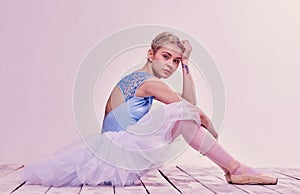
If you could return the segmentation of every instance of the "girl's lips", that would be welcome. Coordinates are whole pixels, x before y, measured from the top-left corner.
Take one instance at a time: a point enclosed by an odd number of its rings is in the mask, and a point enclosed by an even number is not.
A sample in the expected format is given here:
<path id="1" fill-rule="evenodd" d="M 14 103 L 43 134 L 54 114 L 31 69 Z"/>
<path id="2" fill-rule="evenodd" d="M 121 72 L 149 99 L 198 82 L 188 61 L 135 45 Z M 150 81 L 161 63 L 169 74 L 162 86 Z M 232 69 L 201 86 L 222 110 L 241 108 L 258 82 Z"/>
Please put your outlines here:
<path id="1" fill-rule="evenodd" d="M 164 69 L 163 70 L 169 74 L 171 73 L 171 71 Z"/>

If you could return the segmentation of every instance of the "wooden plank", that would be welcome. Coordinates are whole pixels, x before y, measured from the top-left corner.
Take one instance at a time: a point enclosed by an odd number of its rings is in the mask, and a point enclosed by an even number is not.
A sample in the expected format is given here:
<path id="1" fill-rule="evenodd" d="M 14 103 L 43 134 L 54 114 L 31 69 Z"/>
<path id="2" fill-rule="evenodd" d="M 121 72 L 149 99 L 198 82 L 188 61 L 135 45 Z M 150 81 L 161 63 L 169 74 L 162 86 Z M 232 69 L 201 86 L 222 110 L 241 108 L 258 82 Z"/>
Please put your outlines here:
<path id="1" fill-rule="evenodd" d="M 105 186 L 62 187 L 47 187 L 40 185 L 28 185 L 23 183 L 19 176 L 21 165 L 8 164 L 10 165 L 0 165 L 0 193 L 9 193 L 13 191 L 14 194 L 27 193 L 39 194 L 40 193 L 76 193 L 93 194 L 102 193 L 107 194 L 118 193 L 155 193 L 159 194 L 176 193 L 252 193 L 300 193 L 300 181 L 299 177 L 300 173 L 300 169 L 282 168 L 273 168 L 259 169 L 279 178 L 278 185 L 233 185 L 226 183 L 222 170 L 215 166 L 211 167 L 187 166 L 167 167 L 163 167 L 159 169 L 153 169 L 141 178 L 141 184 L 137 186 L 117 187 Z"/>
<path id="2" fill-rule="evenodd" d="M 281 193 L 300 193 L 300 181 L 294 178 L 289 175 L 285 175 L 277 172 L 273 170 L 273 175 L 277 177 L 278 177 L 278 181 L 277 185 L 264 185 L 264 187 L 271 189 L 275 191 L 277 191 Z"/>
<path id="3" fill-rule="evenodd" d="M 248 193 L 242 189 L 239 188 L 234 186 L 234 185 L 229 184 L 225 181 L 215 176 L 212 176 L 209 168 L 201 168 L 194 166 L 184 166 L 186 167 L 181 167 L 182 170 L 189 175 L 196 179 L 206 187 L 213 191 L 214 192 L 219 194 L 230 193 Z"/>
<path id="4" fill-rule="evenodd" d="M 13 194 L 29 194 L 27 193 L 34 194 L 42 194 L 46 193 L 49 189 L 50 188 L 49 186 L 35 185 L 27 185 L 25 184 L 23 185 L 15 191 L 14 190 Z"/>
<path id="5" fill-rule="evenodd" d="M 23 167 L 23 165 L 17 164 L 8 164 L 4 165 L 0 165 L 0 181 L 2 176 L 3 177 L 4 177 L 9 174 L 12 173 L 17 170 Z"/>
<path id="6" fill-rule="evenodd" d="M 65 187 L 52 187 L 45 193 L 48 194 L 67 194 L 65 193 L 74 194 L 72 193 L 76 194 L 80 193 L 81 189 L 81 186 L 77 187 L 67 186 L 63 186 Z"/>
<path id="7" fill-rule="evenodd" d="M 7 169 L 0 169 L 0 180 L 9 174 L 15 172 L 15 170 Z"/>
<path id="8" fill-rule="evenodd" d="M 154 169 L 150 171 L 142 177 L 141 178 L 142 183 L 145 185 L 146 190 L 148 193 L 159 194 L 175 193 L 179 193 L 180 192 L 176 189 L 163 177 L 161 175 L 157 169 Z"/>
<path id="9" fill-rule="evenodd" d="M 137 181 L 137 183 L 138 185 L 129 186 L 121 187 L 115 187 L 115 193 L 118 194 L 141 194 L 145 193 L 146 194 L 147 192 L 145 188 L 141 182 L 142 181 Z"/>
<path id="10" fill-rule="evenodd" d="M 275 172 L 279 173 L 283 175 L 290 176 L 288 177 L 295 178 L 296 180 L 300 180 L 300 169 L 288 168 L 273 168 L 272 170 Z"/>
<path id="11" fill-rule="evenodd" d="M 14 170 L 12 173 L 8 174 L 7 175 L 0 178 L 0 193 L 9 193 L 13 191 L 17 188 L 24 184 L 24 183 L 20 178 L 19 174 L 22 169 L 17 169 L 19 170 Z"/>
<path id="12" fill-rule="evenodd" d="M 1 164 L 0 167 L 0 169 L 15 170 L 17 170 L 23 167 L 25 165 L 19 164 Z"/>
<path id="13" fill-rule="evenodd" d="M 123 187 L 115 187 L 115 193 L 118 194 L 141 194 L 145 193 L 145 194 L 147 193 L 146 189 L 142 186 L 127 186 Z"/>
<path id="14" fill-rule="evenodd" d="M 113 187 L 111 186 L 90 186 L 84 185 L 80 193 L 90 194 L 99 193 L 105 193 L 109 194 L 114 193 L 147 193 L 144 187 L 140 181 L 137 181 L 138 185 L 128 186 Z"/>
<path id="15" fill-rule="evenodd" d="M 180 167 L 169 167 L 167 168 L 160 168 L 160 169 L 166 177 L 167 176 L 170 181 L 183 193 L 197 193 L 212 194 L 215 192 L 213 192 L 208 188 L 204 186 L 198 181 L 192 177 L 183 172 Z"/>
<path id="16" fill-rule="evenodd" d="M 80 194 L 114 194 L 114 188 L 111 186 L 93 186 L 83 185 L 82 189 L 81 190 Z"/>

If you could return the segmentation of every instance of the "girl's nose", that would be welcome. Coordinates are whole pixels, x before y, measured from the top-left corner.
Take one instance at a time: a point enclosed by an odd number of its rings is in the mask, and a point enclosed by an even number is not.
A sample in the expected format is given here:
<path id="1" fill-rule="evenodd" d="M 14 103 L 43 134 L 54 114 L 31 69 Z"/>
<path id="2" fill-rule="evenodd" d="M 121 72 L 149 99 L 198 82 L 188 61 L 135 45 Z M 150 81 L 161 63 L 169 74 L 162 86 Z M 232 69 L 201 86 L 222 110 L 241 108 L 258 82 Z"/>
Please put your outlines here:
<path id="1" fill-rule="evenodd" d="M 167 62 L 167 64 L 169 67 L 173 67 L 174 63 L 173 65 L 173 59 L 169 59 Z"/>

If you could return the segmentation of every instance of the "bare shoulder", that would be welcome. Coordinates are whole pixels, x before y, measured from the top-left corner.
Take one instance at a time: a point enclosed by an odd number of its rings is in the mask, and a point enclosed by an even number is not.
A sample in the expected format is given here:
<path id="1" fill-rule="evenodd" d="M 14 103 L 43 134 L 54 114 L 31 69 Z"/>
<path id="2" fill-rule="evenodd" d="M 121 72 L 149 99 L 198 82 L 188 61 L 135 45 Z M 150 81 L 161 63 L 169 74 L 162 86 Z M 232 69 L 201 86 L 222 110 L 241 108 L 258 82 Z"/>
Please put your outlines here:
<path id="1" fill-rule="evenodd" d="M 158 78 L 154 77 L 152 77 L 148 79 L 143 82 L 144 83 L 140 86 L 141 92 L 142 90 L 145 94 L 145 95 L 149 95 L 149 92 L 151 93 L 153 90 L 168 87 L 171 89 L 168 85 Z M 147 92 L 148 94 L 146 94 Z"/>
<path id="2" fill-rule="evenodd" d="M 150 78 L 144 82 L 144 87 L 149 90 L 164 88 L 168 88 L 171 89 L 168 84 L 167 84 L 161 80 L 157 78 Z"/>
<path id="3" fill-rule="evenodd" d="M 167 104 L 169 103 L 176 102 L 180 101 L 180 97 L 171 87 L 161 80 L 157 78 L 153 77 L 148 79 L 141 85 L 140 90 L 142 96 L 154 96 L 155 98 L 155 99 Z"/>

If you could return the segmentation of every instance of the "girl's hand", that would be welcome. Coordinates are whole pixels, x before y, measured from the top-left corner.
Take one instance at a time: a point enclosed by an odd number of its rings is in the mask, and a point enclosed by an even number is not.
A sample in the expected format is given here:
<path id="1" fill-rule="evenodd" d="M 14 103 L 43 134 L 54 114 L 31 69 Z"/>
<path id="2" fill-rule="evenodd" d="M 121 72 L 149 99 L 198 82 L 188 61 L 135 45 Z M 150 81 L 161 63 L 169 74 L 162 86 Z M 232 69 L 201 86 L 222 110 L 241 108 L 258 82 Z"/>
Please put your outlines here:
<path id="1" fill-rule="evenodd" d="M 214 139 L 218 139 L 218 134 L 209 118 L 200 110 L 200 115 L 201 123 L 203 124 L 200 124 L 216 138 Z"/>
<path id="2" fill-rule="evenodd" d="M 217 133 L 212 125 L 211 123 L 208 129 L 208 130 L 213 136 L 217 141 L 218 139 L 218 133 Z"/>
<path id="3" fill-rule="evenodd" d="M 215 130 L 213 126 L 210 124 L 207 126 L 206 126 L 202 124 L 200 125 L 205 128 L 217 141 L 218 139 L 218 134 Z"/>
<path id="4" fill-rule="evenodd" d="M 182 40 L 181 42 L 185 48 L 185 50 L 183 54 L 182 55 L 182 62 L 183 64 L 187 64 L 192 50 L 192 47 L 189 41 L 187 40 Z"/>

